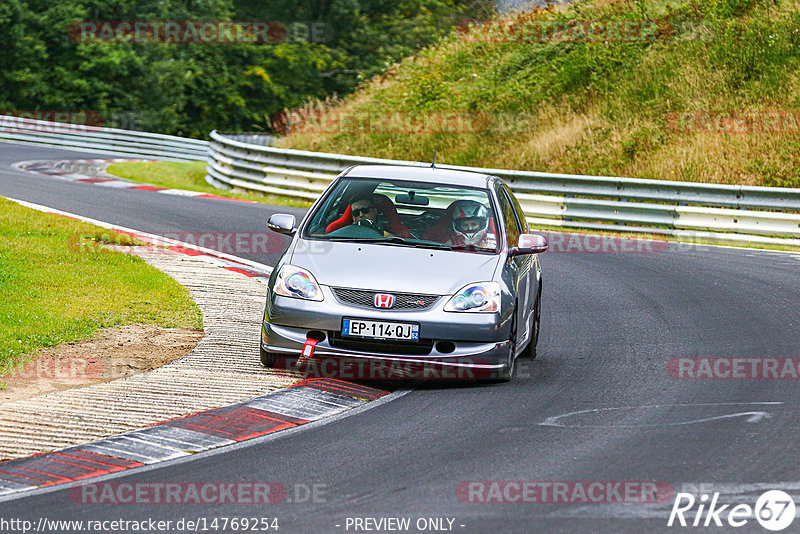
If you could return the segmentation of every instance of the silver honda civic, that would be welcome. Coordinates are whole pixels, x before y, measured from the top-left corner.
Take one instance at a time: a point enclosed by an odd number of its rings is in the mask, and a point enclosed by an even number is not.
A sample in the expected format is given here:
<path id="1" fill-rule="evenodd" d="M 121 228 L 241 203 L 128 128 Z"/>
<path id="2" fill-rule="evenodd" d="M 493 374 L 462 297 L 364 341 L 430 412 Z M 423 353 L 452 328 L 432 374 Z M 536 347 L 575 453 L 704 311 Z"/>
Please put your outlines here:
<path id="1" fill-rule="evenodd" d="M 366 165 L 349 167 L 334 180 L 297 226 L 294 215 L 274 214 L 269 218 L 268 228 L 294 238 L 273 271 L 268 286 L 260 346 L 262 364 L 272 368 L 303 369 L 311 376 L 359 379 L 422 379 L 511 380 L 518 355 L 535 356 L 540 322 L 542 278 L 538 254 L 547 250 L 546 238 L 530 233 L 522 209 L 508 186 L 498 177 L 478 173 L 422 167 Z"/>

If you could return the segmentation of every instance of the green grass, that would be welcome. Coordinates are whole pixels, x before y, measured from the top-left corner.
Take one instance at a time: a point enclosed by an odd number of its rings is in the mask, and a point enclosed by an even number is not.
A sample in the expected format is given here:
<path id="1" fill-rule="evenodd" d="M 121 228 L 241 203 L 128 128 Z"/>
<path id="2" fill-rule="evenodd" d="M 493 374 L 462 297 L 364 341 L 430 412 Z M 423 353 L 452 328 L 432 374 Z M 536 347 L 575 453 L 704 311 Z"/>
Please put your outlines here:
<path id="1" fill-rule="evenodd" d="M 100 243 L 124 245 L 136 244 L 133 238 L 70 219 L 25 208 L 0 197 L 0 329 L 0 377 L 31 358 L 39 348 L 91 337 L 98 329 L 134 323 L 146 323 L 165 327 L 202 328 L 202 314 L 185 288 L 136 256 L 110 251 L 101 247 Z"/>
<path id="2" fill-rule="evenodd" d="M 505 40 L 498 29 L 485 40 L 483 30 L 474 30 L 472 41 L 457 33 L 392 67 L 345 100 L 334 104 L 309 104 L 304 111 L 313 117 L 279 142 L 283 147 L 398 159 L 429 161 L 436 147 L 442 163 L 538 171 L 754 185 L 800 187 L 800 124 L 753 134 L 676 128 L 674 118 L 678 113 L 773 112 L 800 112 L 800 1 L 791 0 L 592 0 L 516 15 L 508 21 L 519 25 L 552 24 L 558 21 L 658 21 L 653 39 L 572 42 L 526 38 L 520 32 Z M 341 119 L 371 113 L 420 114 L 458 112 L 489 118 L 488 127 L 472 131 L 384 131 L 361 127 L 358 122 Z"/>
<path id="3" fill-rule="evenodd" d="M 163 162 L 129 162 L 113 163 L 108 167 L 107 172 L 118 177 L 141 183 L 145 183 L 161 187 L 197 191 L 231 198 L 247 200 L 268 204 L 301 207 L 310 207 L 311 202 L 274 195 L 264 195 L 218 189 L 208 184 L 205 180 L 206 163 L 202 161 L 184 162 Z"/>

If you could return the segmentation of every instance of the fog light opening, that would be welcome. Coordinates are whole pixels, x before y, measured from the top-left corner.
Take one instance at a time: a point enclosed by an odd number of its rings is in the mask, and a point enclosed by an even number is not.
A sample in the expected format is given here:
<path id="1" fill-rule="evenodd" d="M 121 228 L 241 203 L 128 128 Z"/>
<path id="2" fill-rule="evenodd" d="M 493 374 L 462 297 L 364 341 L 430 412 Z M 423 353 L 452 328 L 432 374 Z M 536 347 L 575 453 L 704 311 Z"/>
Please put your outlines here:
<path id="1" fill-rule="evenodd" d="M 313 330 L 314 331 L 311 331 L 307 332 L 307 339 L 312 339 L 318 342 L 324 341 L 326 338 L 326 334 L 324 333 L 326 332 Z"/>
<path id="2" fill-rule="evenodd" d="M 454 343 L 446 341 L 441 341 L 436 343 L 435 347 L 438 352 L 446 354 L 454 352 L 456 347 Z"/>

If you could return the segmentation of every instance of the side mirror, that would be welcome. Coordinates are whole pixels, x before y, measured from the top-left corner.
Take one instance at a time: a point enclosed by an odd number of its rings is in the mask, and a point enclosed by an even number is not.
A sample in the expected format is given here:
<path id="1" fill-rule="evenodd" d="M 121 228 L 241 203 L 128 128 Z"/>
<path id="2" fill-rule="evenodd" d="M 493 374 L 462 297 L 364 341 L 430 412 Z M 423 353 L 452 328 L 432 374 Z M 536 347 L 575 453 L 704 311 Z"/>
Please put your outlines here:
<path id="1" fill-rule="evenodd" d="M 535 254 L 545 252 L 548 247 L 547 239 L 543 236 L 536 234 L 520 234 L 517 247 L 512 248 L 509 255 L 514 256 L 529 254 Z"/>
<path id="2" fill-rule="evenodd" d="M 281 234 L 292 236 L 295 234 L 296 230 L 295 226 L 296 222 L 295 216 L 290 214 L 282 214 L 278 213 L 270 216 L 267 225 L 268 229 Z"/>

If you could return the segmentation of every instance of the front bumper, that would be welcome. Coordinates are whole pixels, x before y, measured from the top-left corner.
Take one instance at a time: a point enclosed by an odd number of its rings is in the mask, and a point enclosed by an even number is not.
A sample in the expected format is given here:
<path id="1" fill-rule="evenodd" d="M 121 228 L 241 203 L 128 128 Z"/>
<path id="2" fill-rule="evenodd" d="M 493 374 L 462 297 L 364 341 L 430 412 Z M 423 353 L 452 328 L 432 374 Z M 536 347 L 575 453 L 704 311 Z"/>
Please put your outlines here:
<path id="1" fill-rule="evenodd" d="M 400 378 L 483 378 L 493 376 L 507 367 L 510 326 L 510 320 L 502 321 L 499 314 L 443 312 L 443 308 L 448 298 L 443 296 L 431 309 L 407 311 L 359 308 L 341 303 L 327 286 L 322 286 L 324 299 L 321 303 L 269 294 L 262 328 L 261 345 L 262 350 L 276 354 L 290 365 L 290 359 L 299 357 L 308 337 L 323 338 L 316 344 L 313 360 L 322 361 L 333 358 L 336 362 L 333 366 L 342 378 L 347 378 L 342 370 L 346 367 L 354 373 L 350 378 L 387 378 L 388 371 Z M 420 323 L 420 341 L 416 343 L 389 343 L 376 340 L 355 341 L 340 335 L 343 317 L 388 321 Z"/>

